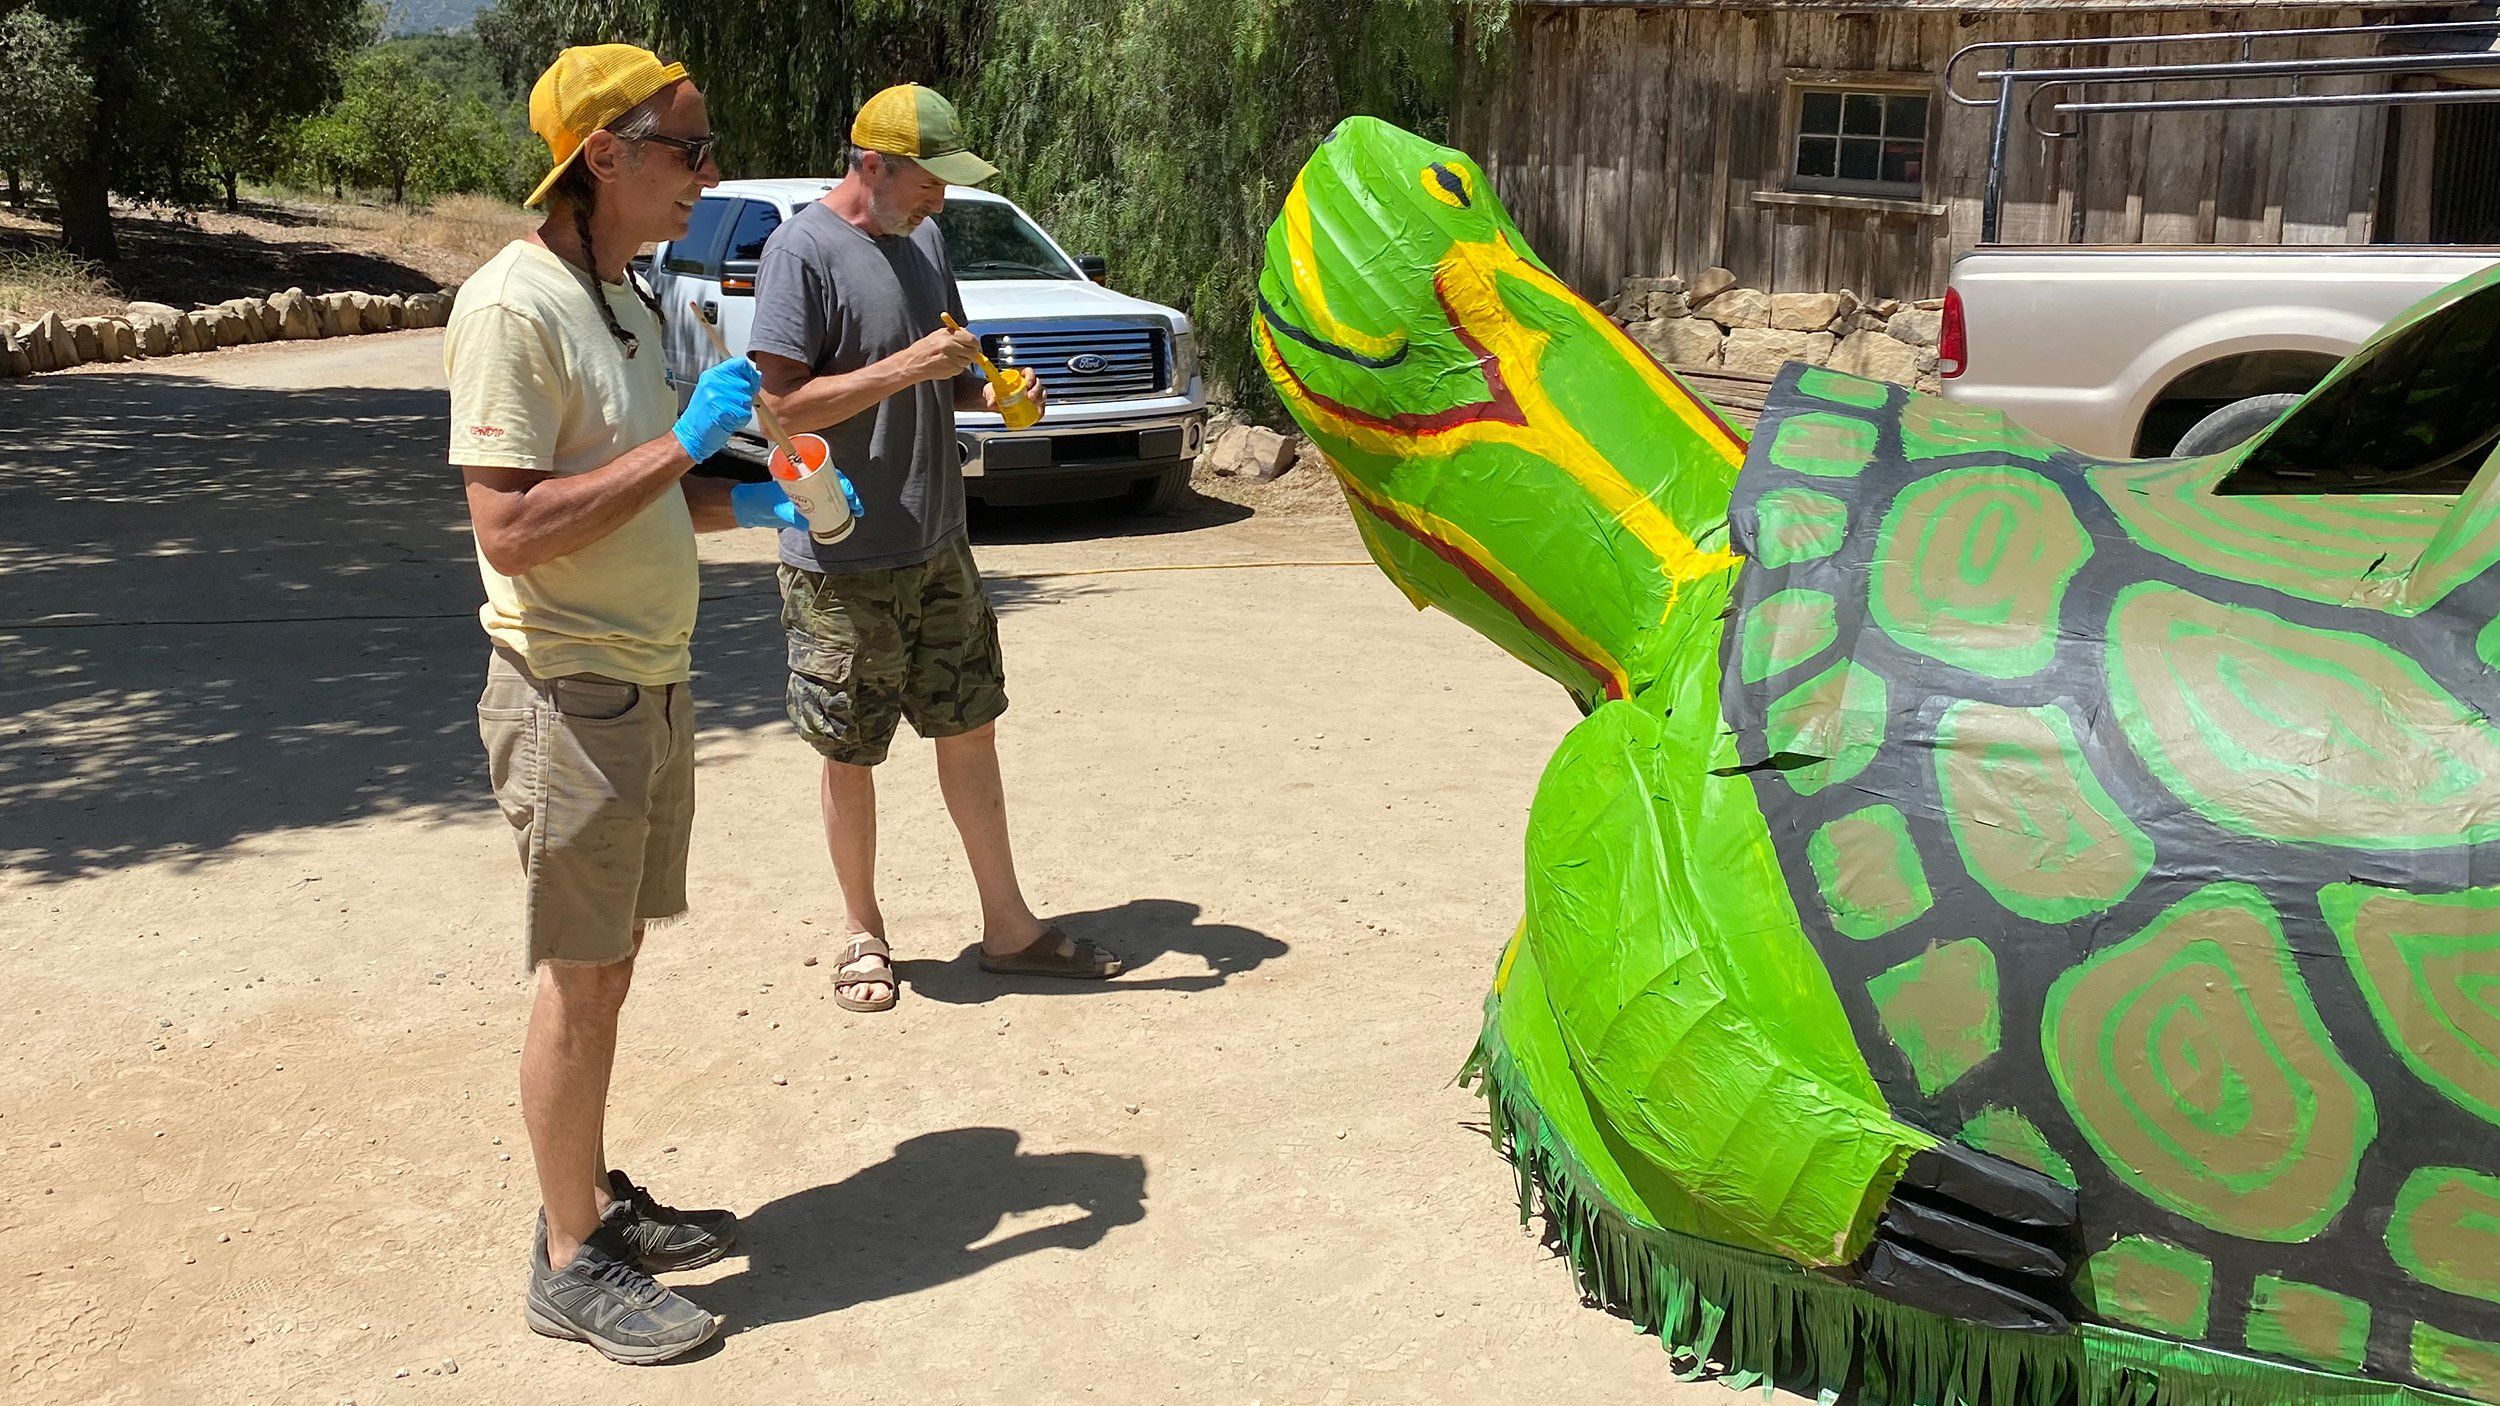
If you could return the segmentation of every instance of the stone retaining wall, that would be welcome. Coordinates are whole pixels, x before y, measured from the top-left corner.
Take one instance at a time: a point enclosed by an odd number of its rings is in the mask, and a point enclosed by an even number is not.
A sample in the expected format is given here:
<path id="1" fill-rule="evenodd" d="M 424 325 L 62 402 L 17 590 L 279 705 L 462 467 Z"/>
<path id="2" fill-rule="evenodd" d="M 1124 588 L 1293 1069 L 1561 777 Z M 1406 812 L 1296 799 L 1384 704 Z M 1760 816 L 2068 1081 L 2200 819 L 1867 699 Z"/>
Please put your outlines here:
<path id="1" fill-rule="evenodd" d="M 1690 281 L 1677 276 L 1629 278 L 1619 293 L 1597 305 L 1640 344 L 1666 365 L 1769 377 L 1786 361 L 1795 360 L 1937 392 L 1937 347 L 1941 330 L 1941 300 L 1863 299 L 1855 292 L 1771 294 L 1737 285 L 1729 270 L 1714 267 Z"/>
<path id="2" fill-rule="evenodd" d="M 65 319 L 52 312 L 24 325 L 0 319 L 0 375 L 15 377 L 85 364 L 164 356 L 277 340 L 299 340 L 441 326 L 448 320 L 454 295 L 449 292 L 380 295 L 355 291 L 309 295 L 296 287 L 267 298 L 247 297 L 185 311 L 161 303 L 133 302 L 120 314 Z"/>

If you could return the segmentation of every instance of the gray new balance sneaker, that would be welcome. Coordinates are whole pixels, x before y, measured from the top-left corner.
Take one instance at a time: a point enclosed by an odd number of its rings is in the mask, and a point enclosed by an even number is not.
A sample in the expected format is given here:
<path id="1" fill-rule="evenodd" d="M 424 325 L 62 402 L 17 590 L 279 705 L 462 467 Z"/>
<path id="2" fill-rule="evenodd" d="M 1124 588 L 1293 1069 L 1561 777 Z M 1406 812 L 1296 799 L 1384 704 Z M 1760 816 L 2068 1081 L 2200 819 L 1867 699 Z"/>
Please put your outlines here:
<path id="1" fill-rule="evenodd" d="M 720 1325 L 720 1319 L 655 1281 L 635 1263 L 635 1253 L 614 1222 L 601 1225 L 570 1263 L 560 1269 L 547 1268 L 546 1228 L 542 1214 L 533 1247 L 525 1311 L 529 1328 L 544 1336 L 586 1342 L 613 1361 L 633 1365 L 657 1364 L 682 1356 L 708 1341 Z"/>
<path id="2" fill-rule="evenodd" d="M 658 1203 L 622 1170 L 612 1169 L 608 1172 L 611 1203 L 607 1213 L 608 1223 L 618 1228 L 634 1251 L 643 1270 L 653 1274 L 697 1268 L 717 1261 L 735 1249 L 738 1227 L 736 1216 L 727 1210 L 681 1211 Z"/>

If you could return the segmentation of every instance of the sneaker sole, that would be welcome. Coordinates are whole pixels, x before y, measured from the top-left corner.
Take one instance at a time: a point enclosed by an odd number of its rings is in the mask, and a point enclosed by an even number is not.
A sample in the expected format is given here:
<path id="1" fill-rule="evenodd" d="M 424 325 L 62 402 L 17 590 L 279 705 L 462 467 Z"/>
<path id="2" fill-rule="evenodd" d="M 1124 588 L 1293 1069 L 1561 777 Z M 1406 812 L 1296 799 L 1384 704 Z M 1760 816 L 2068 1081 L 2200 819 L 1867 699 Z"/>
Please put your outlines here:
<path id="1" fill-rule="evenodd" d="M 701 1335 L 685 1343 L 646 1347 L 614 1343 L 594 1337 L 542 1311 L 535 1302 L 525 1302 L 525 1317 L 529 1328 L 537 1334 L 551 1338 L 588 1344 L 611 1361 L 626 1365 L 654 1365 L 666 1362 L 694 1351 L 715 1336 L 723 1321 L 719 1315 L 707 1315 L 707 1323 Z"/>

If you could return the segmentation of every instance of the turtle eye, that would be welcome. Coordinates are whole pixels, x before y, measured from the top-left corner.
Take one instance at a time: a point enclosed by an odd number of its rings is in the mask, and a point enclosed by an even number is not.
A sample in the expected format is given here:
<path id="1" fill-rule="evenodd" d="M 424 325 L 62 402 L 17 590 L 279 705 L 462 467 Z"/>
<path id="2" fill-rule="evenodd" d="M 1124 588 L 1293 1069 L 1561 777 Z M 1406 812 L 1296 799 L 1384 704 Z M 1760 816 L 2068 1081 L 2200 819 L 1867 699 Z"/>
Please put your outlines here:
<path id="1" fill-rule="evenodd" d="M 1472 206 L 1472 177 L 1464 169 L 1453 167 L 1445 163 L 1434 162 L 1422 172 L 1421 180 L 1426 191 L 1436 199 L 1455 208 L 1466 209 Z"/>

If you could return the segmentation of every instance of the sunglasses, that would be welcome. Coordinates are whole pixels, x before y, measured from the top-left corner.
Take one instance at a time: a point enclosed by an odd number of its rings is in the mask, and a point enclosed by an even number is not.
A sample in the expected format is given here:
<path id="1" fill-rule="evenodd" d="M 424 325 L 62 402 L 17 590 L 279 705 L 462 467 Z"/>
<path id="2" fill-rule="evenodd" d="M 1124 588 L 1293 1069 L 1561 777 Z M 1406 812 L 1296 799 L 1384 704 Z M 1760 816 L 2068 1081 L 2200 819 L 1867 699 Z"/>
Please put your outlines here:
<path id="1" fill-rule="evenodd" d="M 708 134 L 700 138 L 684 139 L 649 133 L 637 140 L 659 144 L 673 149 L 680 153 L 689 171 L 701 171 L 712 156 L 717 147 L 717 137 Z"/>

